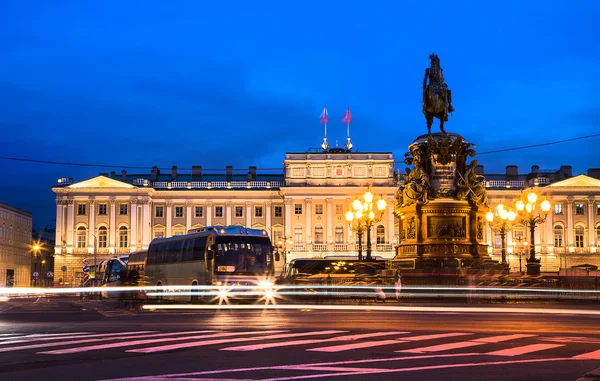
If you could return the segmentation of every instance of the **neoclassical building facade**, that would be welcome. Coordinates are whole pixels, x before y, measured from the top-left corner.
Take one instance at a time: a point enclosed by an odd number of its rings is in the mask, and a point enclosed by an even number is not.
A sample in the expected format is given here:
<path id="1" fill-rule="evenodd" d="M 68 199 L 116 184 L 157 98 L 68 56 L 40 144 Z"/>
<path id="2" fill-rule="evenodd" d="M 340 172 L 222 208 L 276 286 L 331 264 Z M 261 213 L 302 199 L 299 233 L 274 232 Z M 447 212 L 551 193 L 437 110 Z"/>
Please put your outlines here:
<path id="1" fill-rule="evenodd" d="M 31 269 L 32 257 L 33 253 L 32 246 L 32 214 L 22 210 L 6 204 L 0 203 L 0 287 L 25 287 L 29 286 L 32 274 Z"/>
<path id="2" fill-rule="evenodd" d="M 241 172 L 228 166 L 223 173 L 209 173 L 198 166 L 179 172 L 176 166 L 164 174 L 155 166 L 149 174 L 106 173 L 90 179 L 75 182 L 70 178 L 61 178 L 53 189 L 56 194 L 56 213 L 55 280 L 75 284 L 82 280 L 84 261 L 99 261 L 110 256 L 146 249 L 153 238 L 185 234 L 189 229 L 214 225 L 234 225 L 266 229 L 275 246 L 281 242 L 288 259 L 302 257 L 320 257 L 328 255 L 357 255 L 357 234 L 344 217 L 355 198 L 361 197 L 369 186 L 376 199 L 383 198 L 388 204 L 371 229 L 373 255 L 393 259 L 400 235 L 393 211 L 394 197 L 398 187 L 396 163 L 391 152 L 352 152 L 338 147 L 327 150 L 285 154 L 282 174 L 259 174 L 255 166 Z M 552 209 L 544 223 L 535 229 L 535 248 L 542 261 L 542 272 L 552 271 L 582 263 L 599 263 L 597 250 L 600 240 L 600 183 L 598 170 L 589 170 L 587 175 L 572 176 L 568 166 L 555 171 L 541 171 L 535 165 L 528 174 L 520 174 L 515 166 L 507 166 L 505 174 L 485 174 L 482 166 L 477 170 L 485 176 L 491 206 L 501 203 L 512 205 L 530 188 L 551 201 Z M 516 220 L 507 235 L 508 260 L 512 271 L 519 271 L 519 254 L 525 251 L 523 244 L 529 240 L 529 229 Z M 500 237 L 488 227 L 486 231 L 486 240 L 493 259 L 500 260 Z M 521 256 L 523 270 L 526 256 Z"/>

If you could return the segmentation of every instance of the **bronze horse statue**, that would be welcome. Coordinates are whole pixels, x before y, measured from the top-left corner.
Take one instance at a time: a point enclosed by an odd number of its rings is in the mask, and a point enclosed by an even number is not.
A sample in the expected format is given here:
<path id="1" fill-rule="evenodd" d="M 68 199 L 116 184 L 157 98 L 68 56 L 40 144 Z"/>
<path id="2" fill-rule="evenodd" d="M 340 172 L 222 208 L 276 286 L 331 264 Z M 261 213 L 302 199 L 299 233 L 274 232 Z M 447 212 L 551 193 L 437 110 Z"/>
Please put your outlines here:
<path id="1" fill-rule="evenodd" d="M 447 85 L 444 81 L 443 70 L 440 65 L 440 61 L 436 53 L 429 56 L 431 62 L 430 67 L 426 69 L 423 84 L 423 100 L 422 98 L 423 112 L 426 119 L 428 130 L 428 134 L 431 134 L 431 128 L 434 117 L 440 119 L 440 129 L 443 134 L 447 134 L 444 128 L 444 122 L 448 121 L 448 114 L 455 110 L 452 106 L 451 90 L 449 90 Z"/>

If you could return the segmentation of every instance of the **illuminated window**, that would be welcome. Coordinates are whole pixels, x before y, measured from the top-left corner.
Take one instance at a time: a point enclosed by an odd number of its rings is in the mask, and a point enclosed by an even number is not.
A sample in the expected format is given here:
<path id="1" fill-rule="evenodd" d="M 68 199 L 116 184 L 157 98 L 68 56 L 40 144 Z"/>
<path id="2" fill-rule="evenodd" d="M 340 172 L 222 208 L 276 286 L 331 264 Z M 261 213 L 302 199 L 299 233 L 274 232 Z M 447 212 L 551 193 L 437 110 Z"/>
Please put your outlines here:
<path id="1" fill-rule="evenodd" d="M 315 204 L 315 214 L 318 215 L 322 215 L 323 213 L 323 204 Z"/>
<path id="2" fill-rule="evenodd" d="M 243 217 L 243 206 L 235 206 L 235 217 L 239 217 L 239 218 Z"/>
<path id="3" fill-rule="evenodd" d="M 81 226 L 77 229 L 77 248 L 85 248 L 87 245 L 87 230 L 85 227 Z"/>
<path id="4" fill-rule="evenodd" d="M 297 244 L 302 244 L 303 242 L 303 229 L 301 225 L 296 225 L 294 229 L 294 243 Z"/>
<path id="5" fill-rule="evenodd" d="M 338 244 L 343 244 L 344 242 L 344 229 L 342 225 L 337 225 L 335 229 L 335 243 Z"/>
<path id="6" fill-rule="evenodd" d="M 555 215 L 561 215 L 562 213 L 562 204 L 557 203 L 554 207 L 554 211 Z"/>
<path id="7" fill-rule="evenodd" d="M 379 244 L 385 244 L 385 227 L 382 225 L 378 225 L 376 231 L 376 243 Z"/>
<path id="8" fill-rule="evenodd" d="M 576 226 L 578 227 L 575 227 L 575 246 L 578 248 L 583 248 L 585 243 L 584 240 L 585 231 L 584 227 L 580 226 Z"/>
<path id="9" fill-rule="evenodd" d="M 563 247 L 564 243 L 564 230 L 562 226 L 560 225 L 555 225 L 554 228 L 554 246 L 557 247 Z"/>
<path id="10" fill-rule="evenodd" d="M 101 248 L 105 248 L 107 247 L 108 237 L 108 231 L 107 227 L 103 226 L 102 226 L 98 228 L 98 247 Z"/>
<path id="11" fill-rule="evenodd" d="M 323 231 L 323 227 L 320 225 L 316 225 L 314 231 L 314 243 L 317 244 L 323 244 L 324 242 Z"/>
<path id="12" fill-rule="evenodd" d="M 128 247 L 128 230 L 126 226 L 123 226 L 119 228 L 119 246 L 120 248 L 124 248 Z"/>

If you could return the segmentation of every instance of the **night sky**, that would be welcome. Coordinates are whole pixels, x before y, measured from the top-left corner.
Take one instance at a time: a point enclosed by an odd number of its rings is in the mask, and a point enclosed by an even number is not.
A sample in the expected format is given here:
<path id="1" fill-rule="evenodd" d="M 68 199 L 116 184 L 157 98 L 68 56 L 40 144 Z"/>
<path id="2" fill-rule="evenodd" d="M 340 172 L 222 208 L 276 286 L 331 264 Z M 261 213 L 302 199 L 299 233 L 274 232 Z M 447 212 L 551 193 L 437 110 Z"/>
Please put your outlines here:
<path id="1" fill-rule="evenodd" d="M 501 1 L 491 5 L 481 1 L 258 1 L 62 1 L 4 0 L 0 2 L 0 88 L 1 170 L 0 201 L 33 212 L 35 229 L 54 225 L 55 203 L 51 188 L 59 177 L 73 177 L 77 181 L 129 166 L 145 167 L 128 173 L 149 173 L 152 166 L 222 168 L 281 168 L 285 152 L 303 152 L 322 143 L 324 130 L 318 119 L 324 103 L 329 109 L 328 137 L 332 146 L 345 144 L 346 126 L 340 121 L 348 104 L 352 111 L 351 140 L 359 151 L 392 151 L 398 161 L 416 136 L 427 132 L 421 109 L 421 85 L 431 52 L 438 54 L 456 109 L 445 129 L 463 135 L 480 152 L 555 141 L 600 133 L 600 33 L 598 29 L 599 1 Z M 600 166 L 599 137 L 544 147 L 476 156 L 486 173 L 504 173 L 506 165 L 518 165 L 520 172 L 528 172 L 533 164 L 548 170 L 571 164 L 575 175 Z M 104 167 L 81 167 L 6 160 L 13 158 L 108 165 Z"/>

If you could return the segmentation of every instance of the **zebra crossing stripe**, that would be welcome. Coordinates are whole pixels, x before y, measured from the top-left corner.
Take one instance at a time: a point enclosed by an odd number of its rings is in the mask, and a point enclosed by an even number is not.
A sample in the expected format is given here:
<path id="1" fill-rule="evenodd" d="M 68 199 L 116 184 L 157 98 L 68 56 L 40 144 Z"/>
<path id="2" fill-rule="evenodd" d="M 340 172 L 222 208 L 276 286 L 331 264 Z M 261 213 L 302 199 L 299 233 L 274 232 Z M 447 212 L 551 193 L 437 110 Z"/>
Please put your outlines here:
<path id="1" fill-rule="evenodd" d="M 600 350 L 595 350 L 597 351 L 594 351 L 578 355 L 573 357 L 575 359 L 589 359 L 600 360 Z"/>
<path id="2" fill-rule="evenodd" d="M 185 348 L 231 343 L 235 342 L 279 339 L 297 337 L 320 335 L 328 335 L 348 332 L 346 331 L 326 330 L 324 331 L 317 331 L 301 333 L 278 334 L 270 336 L 247 337 L 241 338 L 222 339 L 176 344 L 128 350 L 125 352 L 138 353 L 151 353 L 167 351 Z"/>
<path id="3" fill-rule="evenodd" d="M 484 353 L 488 355 L 503 356 L 514 356 L 526 354 L 539 351 L 565 346 L 564 344 L 532 344 L 518 347 L 501 350 L 490 352 Z"/>
<path id="4" fill-rule="evenodd" d="M 340 336 L 328 339 L 318 340 L 320 339 L 299 340 L 282 342 L 257 344 L 224 348 L 219 350 L 232 351 L 251 351 L 277 347 L 312 344 L 317 343 L 341 341 L 353 340 L 357 340 L 374 337 L 383 336 L 403 334 L 410 333 L 408 332 L 399 332 L 379 332 L 363 334 L 350 335 Z"/>
<path id="5" fill-rule="evenodd" d="M 71 334 L 65 334 L 62 336 L 56 336 L 46 337 L 42 335 L 30 335 L 10 338 L 11 340 L 0 341 L 0 346 L 21 343 L 25 343 L 37 341 L 48 341 L 55 340 L 83 338 L 104 337 L 107 335 L 105 334 L 87 334 L 82 332 L 80 333 L 76 332 Z M 151 333 L 157 331 L 134 331 L 130 332 L 124 332 L 124 334 L 141 333 Z"/>
<path id="6" fill-rule="evenodd" d="M 455 349 L 465 348 L 487 344 L 493 343 L 497 343 L 525 337 L 530 337 L 533 335 L 521 334 L 516 334 L 512 335 L 505 335 L 493 336 L 482 338 L 466 341 L 442 344 L 438 345 L 396 351 L 394 352 L 407 353 L 437 352 Z"/>
<path id="7" fill-rule="evenodd" d="M 284 330 L 272 330 L 268 331 L 248 332 L 231 332 L 227 333 L 219 332 L 208 335 L 204 335 L 180 337 L 171 337 L 139 340 L 120 342 L 90 346 L 76 347 L 42 352 L 38 352 L 38 354 L 65 354 L 85 352 L 96 350 L 100 350 L 116 348 L 129 346 L 149 344 L 171 341 L 180 341 L 196 339 L 201 339 L 221 337 L 238 336 L 260 333 L 267 334 L 274 333 L 289 332 Z M 211 333 L 215 331 L 206 331 L 203 333 Z"/>
<path id="8" fill-rule="evenodd" d="M 322 347 L 307 349 L 307 351 L 326 352 L 338 352 L 357 349 L 368 348 L 378 346 L 392 345 L 412 341 L 420 341 L 465 335 L 469 335 L 472 333 L 447 333 L 441 334 L 422 335 L 418 336 L 397 338 L 398 339 L 372 341 L 357 343 Z"/>
<path id="9" fill-rule="evenodd" d="M 35 344 L 12 347 L 0 348 L 0 352 L 11 352 L 21 350 L 42 348 L 58 346 L 75 345 L 86 343 L 108 341 L 114 341 L 115 339 L 114 333 L 106 333 L 92 336 L 101 336 L 103 337 L 87 339 L 66 341 L 62 342 L 44 343 Z M 117 336 L 118 340 L 137 339 L 144 336 L 139 334 L 141 332 L 143 333 L 148 332 L 155 332 L 153 331 L 136 331 L 132 332 L 116 333 L 119 334 L 125 334 L 125 336 Z M 191 334 L 206 331 L 189 331 L 187 332 L 181 332 L 157 334 L 150 334 L 145 336 L 154 337 L 158 337 L 170 335 L 176 335 Z M 127 335 L 129 334 L 136 334 L 134 335 Z"/>

